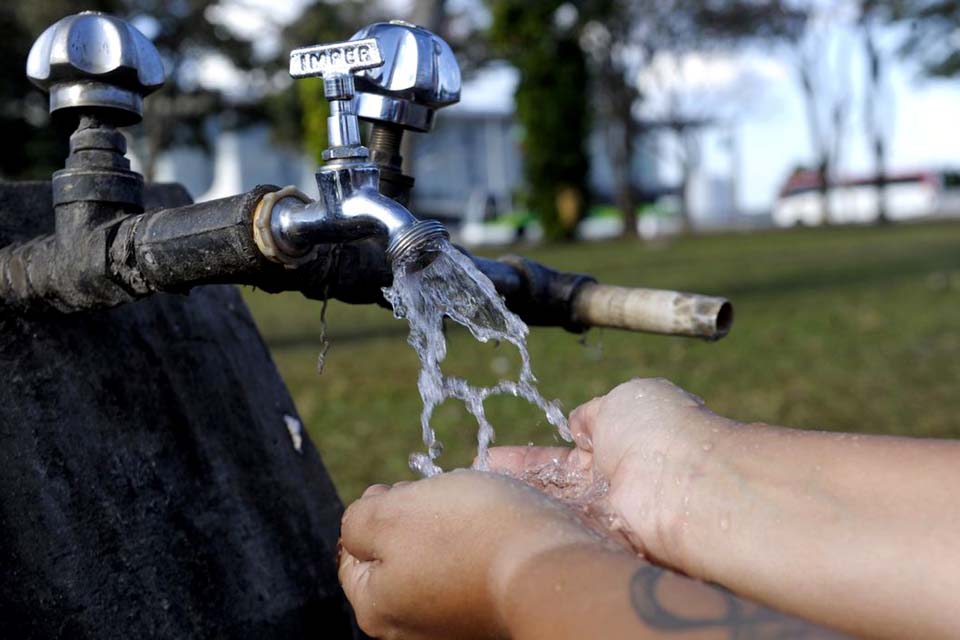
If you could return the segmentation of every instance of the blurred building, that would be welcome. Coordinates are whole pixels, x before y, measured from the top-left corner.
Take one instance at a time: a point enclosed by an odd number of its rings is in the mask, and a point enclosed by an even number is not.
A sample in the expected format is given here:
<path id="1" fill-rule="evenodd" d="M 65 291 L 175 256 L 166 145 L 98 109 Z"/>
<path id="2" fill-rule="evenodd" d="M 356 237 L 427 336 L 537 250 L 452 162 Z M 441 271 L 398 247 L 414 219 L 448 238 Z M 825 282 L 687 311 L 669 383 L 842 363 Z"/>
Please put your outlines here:
<path id="1" fill-rule="evenodd" d="M 696 227 L 702 229 L 725 228 L 734 225 L 737 221 L 738 216 L 734 180 L 729 176 L 718 175 L 702 170 L 694 173 L 689 185 L 687 196 L 692 220 Z"/>

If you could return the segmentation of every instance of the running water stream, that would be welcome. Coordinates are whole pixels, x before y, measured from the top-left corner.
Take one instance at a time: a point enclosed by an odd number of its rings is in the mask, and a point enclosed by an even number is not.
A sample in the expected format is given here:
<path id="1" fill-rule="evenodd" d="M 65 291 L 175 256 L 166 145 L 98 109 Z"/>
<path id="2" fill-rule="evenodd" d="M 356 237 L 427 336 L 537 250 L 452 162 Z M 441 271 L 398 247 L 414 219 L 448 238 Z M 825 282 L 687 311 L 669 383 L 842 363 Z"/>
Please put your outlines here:
<path id="1" fill-rule="evenodd" d="M 425 267 L 418 261 L 408 261 L 395 265 L 393 285 L 384 289 L 385 298 L 393 305 L 395 317 L 408 320 L 410 331 L 408 341 L 418 354 L 421 365 L 418 387 L 423 403 L 421 426 L 427 453 L 413 453 L 410 458 L 410 468 L 424 476 L 432 476 L 442 471 L 435 461 L 443 450 L 430 423 L 434 409 L 449 397 L 461 400 L 478 422 L 478 453 L 475 468 L 488 468 L 488 448 L 494 437 L 494 429 L 485 415 L 484 401 L 493 395 L 508 394 L 525 399 L 539 407 L 564 440 L 572 441 L 564 415 L 557 403 L 545 400 L 537 389 L 526 344 L 528 326 L 507 308 L 491 281 L 462 253 L 444 239 L 427 249 L 437 257 Z M 481 342 L 506 341 L 516 346 L 521 356 L 520 374 L 517 380 L 503 380 L 490 387 L 472 385 L 464 379 L 444 374 L 440 367 L 447 353 L 443 322 L 445 316 L 469 329 L 472 335 Z"/>

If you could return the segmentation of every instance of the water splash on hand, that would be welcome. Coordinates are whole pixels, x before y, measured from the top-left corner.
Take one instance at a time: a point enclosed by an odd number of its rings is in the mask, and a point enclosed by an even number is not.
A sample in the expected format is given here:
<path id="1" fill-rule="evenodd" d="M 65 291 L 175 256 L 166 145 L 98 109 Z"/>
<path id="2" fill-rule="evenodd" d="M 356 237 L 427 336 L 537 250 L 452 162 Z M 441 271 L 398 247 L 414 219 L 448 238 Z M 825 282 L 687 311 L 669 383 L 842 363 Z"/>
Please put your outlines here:
<path id="1" fill-rule="evenodd" d="M 430 424 L 434 409 L 449 397 L 461 400 L 478 422 L 478 453 L 475 468 L 487 469 L 487 450 L 494 437 L 494 429 L 485 415 L 484 402 L 491 395 L 508 394 L 525 399 L 543 410 L 548 422 L 556 427 L 561 437 L 568 441 L 572 440 L 564 415 L 557 403 L 545 400 L 537 389 L 526 344 L 528 326 L 507 308 L 491 281 L 462 253 L 444 239 L 427 248 L 434 260 L 425 266 L 422 260 L 405 261 L 394 266 L 393 286 L 384 289 L 384 296 L 393 305 L 395 317 L 407 319 L 410 326 L 409 343 L 416 351 L 422 364 L 417 384 L 423 403 L 421 426 L 427 453 L 412 454 L 410 461 L 411 467 L 425 477 L 442 472 L 435 461 L 443 449 Z M 469 329 L 472 335 L 481 342 L 496 341 L 512 343 L 522 355 L 518 380 L 503 380 L 490 387 L 474 386 L 461 378 L 445 375 L 440 368 L 447 351 L 443 323 L 446 316 Z"/>

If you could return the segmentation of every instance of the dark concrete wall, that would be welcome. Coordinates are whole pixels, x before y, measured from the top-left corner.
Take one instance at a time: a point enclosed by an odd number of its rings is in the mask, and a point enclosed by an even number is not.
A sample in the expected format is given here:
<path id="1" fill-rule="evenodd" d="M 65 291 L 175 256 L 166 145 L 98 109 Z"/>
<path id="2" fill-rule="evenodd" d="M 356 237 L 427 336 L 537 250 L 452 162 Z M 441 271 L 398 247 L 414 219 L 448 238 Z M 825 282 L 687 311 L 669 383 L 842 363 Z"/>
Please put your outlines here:
<path id="1" fill-rule="evenodd" d="M 301 452 L 295 450 L 284 419 L 298 415 L 246 307 L 233 286 L 196 288 L 189 296 L 160 295 L 112 310 L 62 316 L 0 318 L 0 637 L 21 638 L 350 638 L 349 612 L 336 580 L 336 543 L 342 506 L 317 452 L 305 436 Z M 0 245 L 52 230 L 49 183 L 0 184 Z M 183 189 L 152 187 L 148 193 L 148 207 L 184 205 L 189 199 Z"/>

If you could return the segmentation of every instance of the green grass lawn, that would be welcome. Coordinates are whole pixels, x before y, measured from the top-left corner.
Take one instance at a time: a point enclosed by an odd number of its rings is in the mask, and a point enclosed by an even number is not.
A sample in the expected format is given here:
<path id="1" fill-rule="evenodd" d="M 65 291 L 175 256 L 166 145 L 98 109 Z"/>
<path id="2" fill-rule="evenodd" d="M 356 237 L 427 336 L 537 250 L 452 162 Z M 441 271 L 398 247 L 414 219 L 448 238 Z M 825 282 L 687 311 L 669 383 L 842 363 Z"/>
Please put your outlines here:
<path id="1" fill-rule="evenodd" d="M 534 368 L 546 397 L 559 398 L 567 410 L 631 377 L 663 376 L 704 398 L 714 410 L 742 420 L 770 422 L 807 428 L 949 437 L 960 436 L 960 223 L 942 223 L 881 228 L 840 228 L 693 237 L 656 245 L 625 241 L 535 248 L 522 253 L 559 269 L 591 273 L 604 283 L 680 289 L 730 297 L 737 311 L 732 334 L 718 343 L 605 330 L 588 332 L 585 340 L 555 328 L 532 328 L 529 344 Z M 331 302 L 327 315 L 331 345 L 323 376 L 317 374 L 316 361 L 320 345 L 320 303 L 292 294 L 277 296 L 249 290 L 244 293 L 308 429 L 345 501 L 356 497 L 367 484 L 409 478 L 407 455 L 420 449 L 417 358 L 406 342 L 406 324 L 383 309 Z M 450 330 L 447 370 L 480 382 L 493 382 L 505 371 L 514 376 L 518 359 L 512 347 L 477 344 L 465 331 Z M 488 413 L 497 431 L 498 444 L 551 443 L 557 439 L 543 417 L 519 399 L 495 398 L 488 401 Z M 433 422 L 447 448 L 440 462 L 445 468 L 469 464 L 475 451 L 476 426 L 458 403 L 449 402 L 438 409 Z"/>

